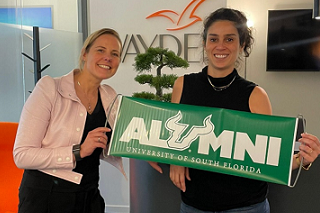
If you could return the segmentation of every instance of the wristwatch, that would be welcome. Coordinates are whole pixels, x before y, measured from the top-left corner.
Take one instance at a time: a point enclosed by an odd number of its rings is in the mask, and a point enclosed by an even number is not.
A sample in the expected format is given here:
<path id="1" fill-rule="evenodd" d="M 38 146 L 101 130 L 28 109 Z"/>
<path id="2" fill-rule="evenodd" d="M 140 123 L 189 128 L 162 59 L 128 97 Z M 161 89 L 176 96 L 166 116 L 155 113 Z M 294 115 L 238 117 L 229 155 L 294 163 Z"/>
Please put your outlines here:
<path id="1" fill-rule="evenodd" d="M 72 151 L 75 157 L 76 162 L 77 161 L 81 161 L 82 159 L 80 155 L 81 145 L 79 144 L 75 144 L 77 145 L 73 145 L 73 147 Z"/>

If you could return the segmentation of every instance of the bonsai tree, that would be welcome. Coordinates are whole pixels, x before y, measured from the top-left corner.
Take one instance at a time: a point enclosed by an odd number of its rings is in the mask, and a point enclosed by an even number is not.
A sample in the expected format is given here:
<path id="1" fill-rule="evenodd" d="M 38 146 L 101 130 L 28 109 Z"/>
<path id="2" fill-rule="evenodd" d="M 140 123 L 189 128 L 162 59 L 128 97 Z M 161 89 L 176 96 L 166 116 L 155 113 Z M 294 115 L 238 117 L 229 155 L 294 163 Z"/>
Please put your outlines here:
<path id="1" fill-rule="evenodd" d="M 151 47 L 147 49 L 146 53 L 138 54 L 135 58 L 135 62 L 133 65 L 135 69 L 139 74 L 135 77 L 135 81 L 136 81 L 140 84 L 148 84 L 156 90 L 156 93 L 147 92 L 133 93 L 133 97 L 170 102 L 171 98 L 171 93 L 163 94 L 163 89 L 167 89 L 172 88 L 174 83 L 177 78 L 177 75 L 173 74 L 168 75 L 164 74 L 162 75 L 161 71 L 163 67 L 175 68 L 185 68 L 189 67 L 189 63 L 185 60 L 175 54 L 174 52 L 167 49 L 159 48 L 160 47 L 154 48 Z M 153 67 L 156 67 L 156 75 L 148 74 L 144 74 L 147 72 L 151 72 Z"/>

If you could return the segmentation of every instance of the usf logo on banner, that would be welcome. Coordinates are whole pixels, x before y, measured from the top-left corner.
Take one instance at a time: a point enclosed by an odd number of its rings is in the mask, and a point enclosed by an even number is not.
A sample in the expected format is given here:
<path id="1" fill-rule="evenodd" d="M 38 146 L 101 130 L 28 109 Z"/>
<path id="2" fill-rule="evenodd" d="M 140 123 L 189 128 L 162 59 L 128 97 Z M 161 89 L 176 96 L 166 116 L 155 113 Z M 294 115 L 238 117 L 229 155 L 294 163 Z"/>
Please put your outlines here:
<path id="1" fill-rule="evenodd" d="M 286 185 L 290 185 L 291 179 L 291 166 L 297 127 L 297 118 L 263 115 L 225 109 L 168 103 L 128 97 L 122 97 L 118 109 L 116 121 L 110 144 L 109 153 L 111 155 L 126 157 L 177 165 L 244 177 Z"/>

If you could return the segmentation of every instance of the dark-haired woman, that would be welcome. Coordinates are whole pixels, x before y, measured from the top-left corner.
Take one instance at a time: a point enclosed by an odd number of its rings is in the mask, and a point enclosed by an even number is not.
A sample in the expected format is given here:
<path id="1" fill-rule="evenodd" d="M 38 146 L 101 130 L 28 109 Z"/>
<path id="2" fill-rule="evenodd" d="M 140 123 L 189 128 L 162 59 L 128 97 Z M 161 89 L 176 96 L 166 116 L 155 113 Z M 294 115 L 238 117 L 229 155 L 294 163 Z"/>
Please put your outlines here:
<path id="1" fill-rule="evenodd" d="M 237 10 L 226 8 L 222 8 L 215 11 L 209 15 L 204 22 L 204 29 L 202 35 L 203 46 L 207 57 L 207 66 L 203 68 L 201 72 L 185 75 L 178 78 L 174 84 L 171 102 L 194 105 L 223 108 L 248 112 L 271 115 L 272 113 L 271 105 L 267 94 L 264 89 L 240 76 L 235 68 L 240 56 L 248 57 L 253 43 L 253 38 L 251 34 L 251 30 L 247 27 L 247 20 L 244 14 Z M 233 213 L 270 213 L 269 203 L 267 199 L 268 185 L 266 182 L 218 173 L 172 165 L 170 167 L 170 177 L 172 181 L 181 191 L 181 196 L 182 200 L 180 213 L 210 213 L 214 212 Z M 316 159 L 320 152 L 320 146 L 319 141 L 315 136 L 308 134 L 303 134 L 301 141 L 300 152 L 298 159 L 304 158 L 304 166 L 307 166 Z M 155 163 L 149 162 L 156 170 L 161 171 L 161 168 Z M 299 166 L 296 160 L 293 160 L 293 170 Z"/>

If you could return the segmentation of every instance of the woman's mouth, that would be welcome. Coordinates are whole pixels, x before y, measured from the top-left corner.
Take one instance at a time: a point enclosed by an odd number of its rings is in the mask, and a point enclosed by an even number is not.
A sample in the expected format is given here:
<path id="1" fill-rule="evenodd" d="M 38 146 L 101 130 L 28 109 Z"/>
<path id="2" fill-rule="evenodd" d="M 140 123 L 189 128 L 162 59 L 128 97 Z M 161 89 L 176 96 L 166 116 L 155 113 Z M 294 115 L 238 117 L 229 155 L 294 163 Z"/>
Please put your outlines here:
<path id="1" fill-rule="evenodd" d="M 106 65 L 99 64 L 98 66 L 104 69 L 106 69 L 110 70 L 112 68 L 110 66 Z"/>
<path id="2" fill-rule="evenodd" d="M 214 54 L 215 57 L 221 59 L 225 58 L 229 55 L 223 54 Z"/>

